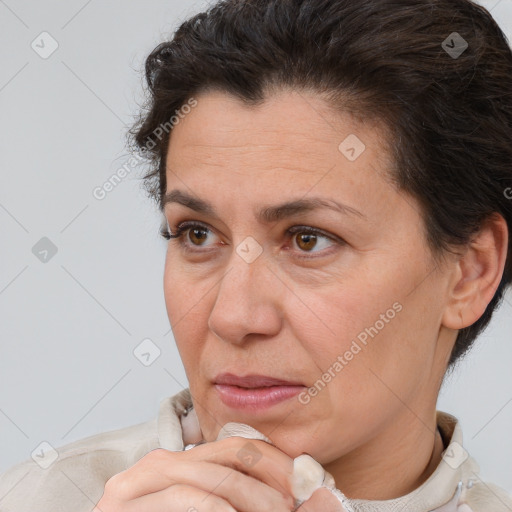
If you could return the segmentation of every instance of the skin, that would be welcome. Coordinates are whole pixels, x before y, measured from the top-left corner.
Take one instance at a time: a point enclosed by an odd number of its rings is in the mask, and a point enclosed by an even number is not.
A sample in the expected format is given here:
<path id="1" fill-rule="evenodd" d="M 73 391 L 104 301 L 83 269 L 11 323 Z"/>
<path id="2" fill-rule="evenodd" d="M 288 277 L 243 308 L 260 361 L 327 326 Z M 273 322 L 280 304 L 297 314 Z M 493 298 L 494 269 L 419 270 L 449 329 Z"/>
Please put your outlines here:
<path id="1" fill-rule="evenodd" d="M 164 510 L 195 512 L 218 511 L 289 511 L 293 509 L 290 478 L 294 461 L 284 453 L 262 441 L 251 441 L 263 456 L 252 468 L 246 468 L 236 454 L 248 441 L 238 436 L 220 441 L 200 445 L 191 450 L 175 452 L 159 449 L 151 451 L 133 466 L 108 480 L 103 497 L 92 512 L 158 512 Z M 324 503 L 334 510 L 342 512 L 342 508 L 331 495 L 318 492 L 298 510 L 316 510 L 305 506 L 311 504 Z"/>
<path id="2" fill-rule="evenodd" d="M 187 376 L 202 434 L 207 443 L 177 455 L 182 458 L 207 456 L 221 441 L 215 441 L 220 428 L 229 421 L 248 423 L 271 439 L 276 447 L 263 444 L 271 457 L 278 453 L 285 472 L 293 458 L 308 452 L 333 475 L 337 488 L 349 497 L 372 500 L 390 500 L 412 491 L 426 480 L 439 464 L 443 447 L 436 425 L 436 400 L 458 329 L 472 325 L 483 313 L 499 285 L 505 262 L 509 231 L 503 218 L 497 215 L 486 224 L 470 246 L 436 264 L 426 244 L 418 202 L 392 186 L 386 176 L 392 167 L 384 136 L 388 132 L 377 122 L 362 122 L 345 113 L 335 112 L 317 95 L 283 89 L 268 96 L 264 104 L 251 109 L 224 92 L 210 92 L 196 97 L 198 105 L 172 129 L 167 161 L 167 192 L 178 189 L 212 204 L 219 220 L 176 203 L 167 204 L 164 212 L 172 234 L 183 220 L 204 224 L 207 231 L 186 232 L 181 241 L 194 252 L 186 252 L 178 239 L 170 240 L 165 265 L 164 288 L 167 311 Z M 307 390 L 345 354 L 359 334 L 376 323 L 397 302 L 402 308 L 306 405 L 294 398 L 262 411 L 233 410 L 222 403 L 212 381 L 222 371 L 239 375 L 260 374 L 301 382 Z M 261 225 L 253 212 L 289 200 L 313 197 L 330 198 L 360 210 L 365 218 L 324 209 Z M 262 510 L 260 492 L 243 482 L 231 483 L 226 479 L 221 497 L 228 501 L 243 490 L 255 510 Z M 355 161 L 349 161 L 337 148 L 349 134 L 355 134 L 367 147 Z M 344 240 L 343 245 L 322 236 L 308 242 L 301 233 L 287 234 L 292 226 L 315 227 Z M 249 264 L 235 251 L 248 235 L 261 245 L 262 253 Z M 307 510 L 337 510 L 328 492 L 315 494 Z M 142 494 L 143 469 L 134 467 L 129 480 Z M 220 468 L 233 462 L 227 455 L 211 471 L 221 480 Z M 169 479 L 160 483 L 176 496 L 175 480 Z M 270 477 L 265 485 L 283 493 L 283 486 Z M 165 454 L 170 463 L 162 471 L 175 463 L 177 454 Z M 205 478 L 196 475 L 197 490 Z M 284 504 L 276 499 L 275 510 Z"/>

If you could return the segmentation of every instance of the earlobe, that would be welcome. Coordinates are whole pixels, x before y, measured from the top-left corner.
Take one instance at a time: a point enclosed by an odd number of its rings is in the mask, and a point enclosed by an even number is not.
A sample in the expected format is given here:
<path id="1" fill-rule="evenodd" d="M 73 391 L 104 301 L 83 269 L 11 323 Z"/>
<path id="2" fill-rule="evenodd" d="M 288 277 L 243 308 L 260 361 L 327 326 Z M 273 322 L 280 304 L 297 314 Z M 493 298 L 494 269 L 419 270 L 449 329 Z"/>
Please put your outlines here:
<path id="1" fill-rule="evenodd" d="M 464 253 L 458 257 L 449 289 L 449 300 L 443 315 L 442 324 L 449 328 L 458 330 L 474 324 L 483 314 L 487 306 L 492 299 L 502 278 L 507 255 L 508 241 L 508 230 L 506 222 L 502 216 L 496 213 L 489 217 L 480 231 L 469 245 Z"/>

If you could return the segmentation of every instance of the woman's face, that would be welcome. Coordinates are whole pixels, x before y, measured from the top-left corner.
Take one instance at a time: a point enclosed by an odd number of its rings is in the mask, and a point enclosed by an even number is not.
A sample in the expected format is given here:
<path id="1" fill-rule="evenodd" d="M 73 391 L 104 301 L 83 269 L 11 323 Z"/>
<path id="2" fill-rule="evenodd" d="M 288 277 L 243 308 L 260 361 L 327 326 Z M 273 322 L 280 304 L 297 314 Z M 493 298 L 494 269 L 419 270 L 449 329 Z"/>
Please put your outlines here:
<path id="1" fill-rule="evenodd" d="M 390 167 L 381 129 L 333 112 L 317 96 L 284 90 L 256 108 L 248 108 L 231 96 L 218 92 L 197 96 L 197 104 L 173 129 L 167 158 L 167 194 L 178 190 L 164 208 L 172 234 L 183 221 L 193 222 L 180 238 L 169 241 L 164 278 L 166 306 L 174 335 L 189 381 L 190 389 L 205 440 L 214 441 L 221 426 L 230 421 L 247 423 L 266 434 L 278 447 L 293 457 L 306 451 L 324 465 L 376 440 L 399 423 L 429 420 L 456 332 L 442 326 L 449 277 L 435 267 L 426 245 L 418 204 L 410 197 L 396 191 L 383 177 Z M 291 382 L 294 386 L 265 387 L 265 382 L 245 381 L 245 388 L 266 387 L 258 390 L 216 385 L 218 375 L 226 373 L 241 377 L 260 375 Z M 311 209 L 275 206 L 298 201 L 317 201 Z M 197 203 L 185 206 L 181 200 L 186 194 L 210 207 L 198 212 Z M 334 201 L 349 208 L 333 208 Z"/>

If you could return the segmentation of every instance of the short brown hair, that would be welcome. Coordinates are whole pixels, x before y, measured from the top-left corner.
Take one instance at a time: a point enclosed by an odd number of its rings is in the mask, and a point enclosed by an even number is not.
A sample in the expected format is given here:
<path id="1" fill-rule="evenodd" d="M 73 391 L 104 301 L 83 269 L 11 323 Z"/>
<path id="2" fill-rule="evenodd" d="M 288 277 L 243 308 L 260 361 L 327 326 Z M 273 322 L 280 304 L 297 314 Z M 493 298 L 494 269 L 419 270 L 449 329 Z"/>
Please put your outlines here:
<path id="1" fill-rule="evenodd" d="M 277 0 L 223 0 L 182 23 L 169 41 L 161 43 L 147 58 L 145 69 L 149 93 L 148 103 L 130 133 L 136 148 L 145 152 L 151 167 L 143 178 L 148 192 L 161 206 L 166 189 L 165 162 L 170 132 L 164 137 L 155 137 L 155 130 L 162 125 L 195 94 L 215 89 L 230 93 L 249 105 L 259 105 L 272 87 L 286 86 L 328 94 L 335 108 L 344 108 L 383 121 L 394 143 L 389 147 L 395 164 L 391 178 L 398 188 L 408 193 L 419 202 L 424 220 L 425 235 L 434 256 L 441 257 L 443 253 L 468 244 L 490 215 L 497 212 L 505 218 L 510 234 L 512 222 L 512 53 L 505 35 L 486 9 L 468 0 Z M 450 367 L 468 350 L 477 336 L 486 327 L 512 279 L 512 237 L 509 237 L 508 255 L 500 285 L 482 316 L 472 325 L 460 330 L 449 363 Z"/>

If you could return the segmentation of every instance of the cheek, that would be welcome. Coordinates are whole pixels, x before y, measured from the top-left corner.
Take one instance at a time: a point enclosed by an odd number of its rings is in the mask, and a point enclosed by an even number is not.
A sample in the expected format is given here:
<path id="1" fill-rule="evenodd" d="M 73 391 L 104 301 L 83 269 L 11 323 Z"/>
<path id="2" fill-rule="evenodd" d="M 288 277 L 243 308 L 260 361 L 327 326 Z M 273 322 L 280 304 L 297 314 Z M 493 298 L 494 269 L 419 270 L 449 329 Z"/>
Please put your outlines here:
<path id="1" fill-rule="evenodd" d="M 208 290 L 207 284 L 199 276 L 197 270 L 194 272 L 191 266 L 187 266 L 183 264 L 183 260 L 177 253 L 177 249 L 173 249 L 169 248 L 166 256 L 163 281 L 165 302 L 168 316 L 172 326 L 182 328 L 190 325 L 190 318 L 196 316 L 204 307 L 204 303 L 208 298 L 206 294 Z"/>
<path id="2" fill-rule="evenodd" d="M 174 324 L 178 313 L 177 308 L 179 308 L 179 292 L 182 288 L 183 284 L 181 281 L 181 275 L 176 266 L 177 265 L 176 258 L 172 256 L 170 247 L 168 247 L 165 260 L 163 281 L 164 295 L 166 307 L 171 324 Z"/>
<path id="3" fill-rule="evenodd" d="M 396 323 L 400 314 L 397 310 L 402 309 L 392 288 L 386 283 L 378 283 L 370 273 L 362 272 L 357 280 L 344 276 L 338 280 L 332 279 L 336 284 L 320 291 L 315 291 L 304 301 L 309 306 L 305 308 L 303 303 L 290 304 L 288 309 L 295 336 L 304 343 L 306 349 L 322 368 L 333 363 L 335 359 L 351 349 L 353 342 L 357 340 L 363 347 L 372 339 L 384 337 L 392 323 Z"/>
<path id="4" fill-rule="evenodd" d="M 300 341 L 313 363 L 310 378 L 313 388 L 311 400 L 319 408 L 329 406 L 341 416 L 349 412 L 364 417 L 365 408 L 369 412 L 390 400 L 396 400 L 386 387 L 378 381 L 379 374 L 395 389 L 400 389 L 412 380 L 421 378 L 417 367 L 423 356 L 416 345 L 421 342 L 421 333 L 417 327 L 419 311 L 424 297 L 407 297 L 403 290 L 410 290 L 412 277 L 406 278 L 405 273 L 391 270 L 385 273 L 371 272 L 361 273 L 359 281 L 347 279 L 341 280 L 337 286 L 310 296 L 308 301 L 309 311 L 299 306 L 293 312 L 291 323 L 296 339 Z"/>
<path id="5" fill-rule="evenodd" d="M 192 278 L 180 268 L 177 258 L 173 258 L 167 254 L 165 265 L 163 282 L 164 290 L 164 295 L 167 313 L 177 347 L 186 370 L 198 364 L 198 355 L 201 349 L 199 341 L 205 337 L 201 334 L 202 329 L 207 329 L 207 312 L 209 298 L 202 289 L 200 283 L 194 283 Z"/>
<path id="6" fill-rule="evenodd" d="M 328 407 L 333 415 L 325 425 L 325 431 L 342 425 L 348 439 L 368 435 L 374 426 L 382 424 L 406 403 L 412 403 L 424 383 L 428 381 L 431 370 L 437 332 L 437 310 L 426 311 L 425 304 L 434 300 L 437 283 L 433 281 L 423 288 L 417 288 L 414 293 L 408 293 L 420 279 L 404 278 L 397 272 L 379 283 L 375 278 L 372 289 L 347 285 L 342 292 L 317 299 L 317 312 L 335 333 L 330 333 L 318 342 L 312 329 L 303 339 L 307 339 L 308 351 L 317 368 L 313 377 L 314 383 L 308 406 L 313 417 Z"/>

